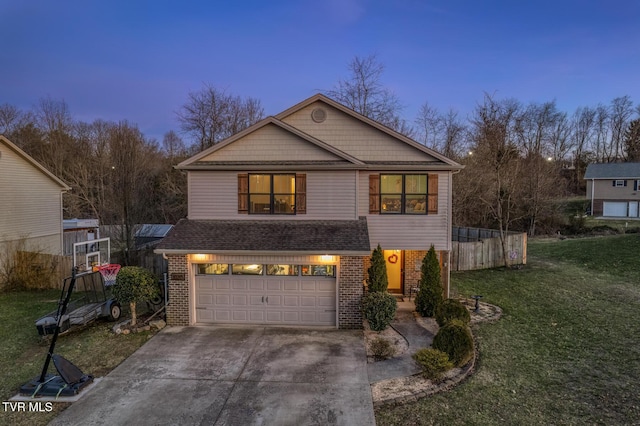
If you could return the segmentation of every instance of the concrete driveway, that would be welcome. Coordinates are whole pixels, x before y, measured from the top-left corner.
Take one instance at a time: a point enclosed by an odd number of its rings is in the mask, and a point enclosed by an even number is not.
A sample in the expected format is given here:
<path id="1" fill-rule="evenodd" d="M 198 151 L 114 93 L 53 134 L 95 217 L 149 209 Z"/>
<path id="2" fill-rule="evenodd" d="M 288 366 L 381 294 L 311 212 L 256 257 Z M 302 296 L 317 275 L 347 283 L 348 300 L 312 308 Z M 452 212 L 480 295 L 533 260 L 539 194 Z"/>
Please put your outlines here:
<path id="1" fill-rule="evenodd" d="M 372 398 L 367 372 L 366 355 L 361 331 L 350 331 L 273 328 L 201 327 L 172 327 L 162 331 L 114 370 L 97 385 L 54 420 L 53 425 L 85 424 L 188 425 L 196 424 L 211 425 L 375 425 Z"/>

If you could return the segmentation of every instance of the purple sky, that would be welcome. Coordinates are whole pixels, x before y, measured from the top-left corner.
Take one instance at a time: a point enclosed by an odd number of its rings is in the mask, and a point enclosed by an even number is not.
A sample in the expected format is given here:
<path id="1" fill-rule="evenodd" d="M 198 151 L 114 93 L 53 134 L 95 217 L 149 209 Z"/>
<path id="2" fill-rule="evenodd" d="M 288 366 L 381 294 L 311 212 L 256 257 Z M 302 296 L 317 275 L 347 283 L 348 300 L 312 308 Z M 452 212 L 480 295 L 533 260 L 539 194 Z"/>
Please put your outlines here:
<path id="1" fill-rule="evenodd" d="M 615 97 L 629 95 L 636 106 L 640 101 L 640 0 L 543 0 L 535 1 L 389 0 L 184 1 L 0 0 L 0 33 L 2 60 L 0 67 L 0 102 L 28 109 L 44 96 L 66 100 L 74 117 L 88 122 L 94 119 L 127 120 L 138 125 L 146 135 L 160 140 L 167 130 L 179 130 L 174 113 L 185 102 L 188 91 L 197 91 L 206 83 L 236 95 L 260 98 L 268 116 L 279 112 L 348 76 L 347 64 L 355 55 L 366 56 L 374 52 L 386 68 L 382 82 L 396 93 L 405 106 L 403 117 L 412 122 L 419 108 L 425 101 L 441 110 L 456 108 L 465 117 L 488 91 L 500 98 L 513 97 L 525 103 L 556 100 L 559 108 L 571 113 L 578 106 L 607 104 Z"/>

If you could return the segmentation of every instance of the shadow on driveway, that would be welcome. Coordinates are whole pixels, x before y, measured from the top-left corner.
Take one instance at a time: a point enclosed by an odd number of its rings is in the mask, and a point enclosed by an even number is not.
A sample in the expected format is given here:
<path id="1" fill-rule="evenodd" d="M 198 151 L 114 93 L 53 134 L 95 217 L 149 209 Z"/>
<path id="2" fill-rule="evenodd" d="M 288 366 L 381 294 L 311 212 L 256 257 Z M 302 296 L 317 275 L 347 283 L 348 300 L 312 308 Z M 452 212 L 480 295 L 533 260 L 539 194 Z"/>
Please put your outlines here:
<path id="1" fill-rule="evenodd" d="M 362 332 L 356 331 L 277 328 L 195 327 L 173 327 L 163 330 L 108 375 L 95 387 L 50 423 L 54 425 L 85 424 L 128 424 L 145 425 L 168 424 L 247 425 L 251 424 L 280 425 L 375 425 Z"/>

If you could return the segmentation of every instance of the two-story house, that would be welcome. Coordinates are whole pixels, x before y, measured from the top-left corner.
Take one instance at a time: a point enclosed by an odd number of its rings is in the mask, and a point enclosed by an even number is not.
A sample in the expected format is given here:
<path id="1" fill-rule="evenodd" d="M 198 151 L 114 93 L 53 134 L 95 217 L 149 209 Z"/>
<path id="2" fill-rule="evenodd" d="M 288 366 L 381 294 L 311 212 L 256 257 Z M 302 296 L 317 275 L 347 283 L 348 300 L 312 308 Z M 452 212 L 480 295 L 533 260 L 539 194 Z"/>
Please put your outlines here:
<path id="1" fill-rule="evenodd" d="M 63 253 L 63 194 L 71 188 L 21 149 L 5 137 L 0 135 L 0 251 L 11 251 L 17 249 L 35 251 L 50 254 L 59 255 Z"/>
<path id="2" fill-rule="evenodd" d="M 389 291 L 407 294 L 420 278 L 420 262 L 432 244 L 438 250 L 443 270 L 443 291 L 448 294 L 449 276 L 448 262 L 451 245 L 451 207 L 452 177 L 462 166 L 414 141 L 322 95 L 316 95 L 273 117 L 269 117 L 177 165 L 188 174 L 188 218 L 180 221 L 156 249 L 169 260 L 169 303 L 167 315 L 169 325 L 221 323 L 331 326 L 342 328 L 362 328 L 360 304 L 371 251 L 379 244 L 384 250 L 389 279 Z"/>
<path id="3" fill-rule="evenodd" d="M 587 182 L 586 196 L 590 203 L 590 211 L 593 216 L 639 218 L 640 188 L 640 163 L 594 163 L 587 166 L 584 178 Z"/>

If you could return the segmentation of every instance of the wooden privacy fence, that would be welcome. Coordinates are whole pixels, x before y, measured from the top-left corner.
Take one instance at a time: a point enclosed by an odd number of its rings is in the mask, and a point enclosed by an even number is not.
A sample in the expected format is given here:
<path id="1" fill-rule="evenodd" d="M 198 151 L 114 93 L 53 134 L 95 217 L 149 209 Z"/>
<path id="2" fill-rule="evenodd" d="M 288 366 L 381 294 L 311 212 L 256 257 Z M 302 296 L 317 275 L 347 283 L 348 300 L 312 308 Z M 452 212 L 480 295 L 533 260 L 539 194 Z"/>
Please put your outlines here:
<path id="1" fill-rule="evenodd" d="M 10 279 L 15 280 L 27 289 L 57 289 L 61 288 L 63 279 L 71 275 L 73 262 L 72 257 L 25 251 L 19 251 L 14 254 L 14 257 Z"/>
<path id="2" fill-rule="evenodd" d="M 451 271 L 461 271 L 483 269 L 505 266 L 500 238 L 500 232 L 496 230 L 477 228 L 452 227 L 452 247 L 450 263 Z M 527 248 L 527 233 L 509 232 L 506 238 L 507 256 L 511 265 L 521 265 L 526 264 Z"/>

